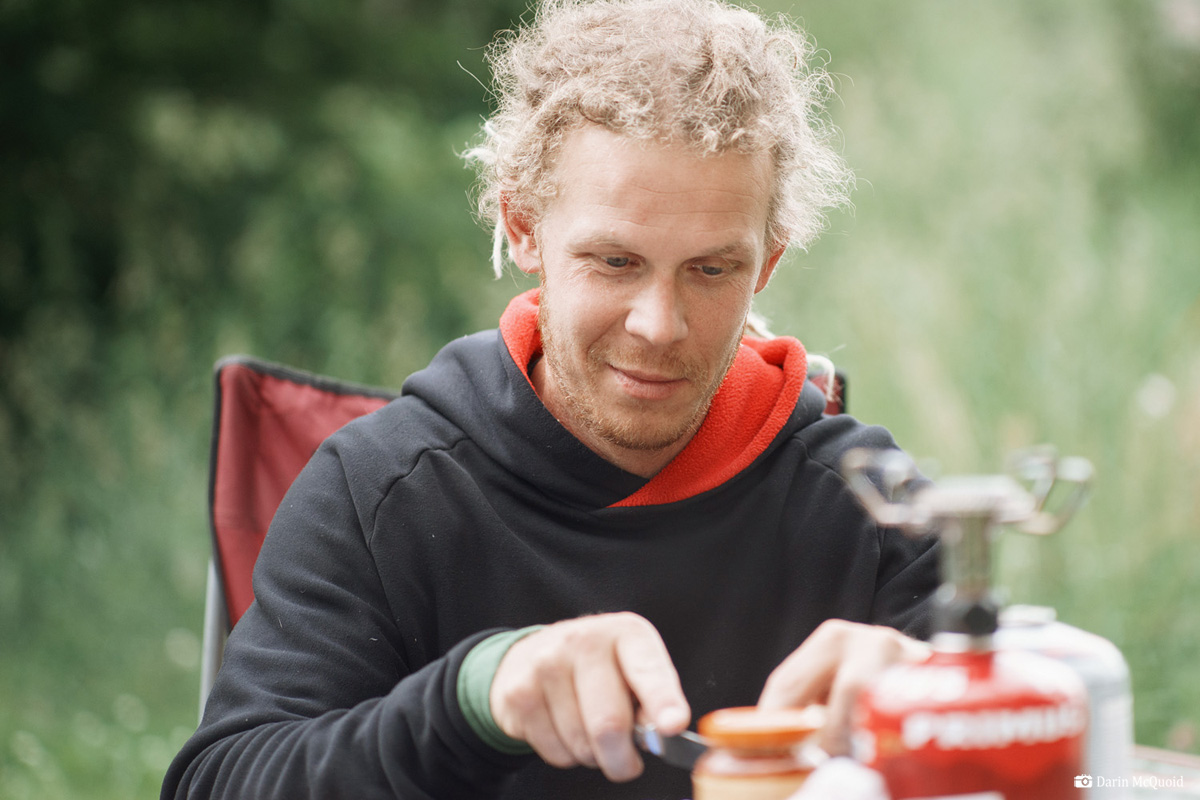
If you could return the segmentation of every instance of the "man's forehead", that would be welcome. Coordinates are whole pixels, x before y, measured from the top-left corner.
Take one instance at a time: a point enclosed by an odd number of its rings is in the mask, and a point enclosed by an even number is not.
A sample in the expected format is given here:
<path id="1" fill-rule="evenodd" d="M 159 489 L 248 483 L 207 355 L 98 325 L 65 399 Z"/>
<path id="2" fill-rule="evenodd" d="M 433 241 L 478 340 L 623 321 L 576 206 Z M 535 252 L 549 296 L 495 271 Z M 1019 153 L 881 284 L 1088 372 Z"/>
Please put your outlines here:
<path id="1" fill-rule="evenodd" d="M 649 160 L 667 160 L 680 163 L 693 162 L 701 167 L 727 161 L 737 161 L 768 173 L 773 171 L 773 153 L 768 149 L 746 150 L 732 148 L 716 150 L 666 134 L 650 137 L 632 135 L 594 123 L 584 123 L 565 132 L 557 148 L 555 170 L 569 168 L 574 163 L 597 159 L 604 160 L 622 158 L 637 162 Z"/>
<path id="2" fill-rule="evenodd" d="M 716 214 L 747 213 L 755 217 L 765 212 L 771 194 L 773 166 L 768 152 L 702 154 L 687 146 L 653 141 L 643 141 L 611 132 L 597 126 L 589 126 L 570 133 L 563 144 L 553 176 L 555 191 L 549 205 L 583 206 L 592 205 L 610 206 L 643 216 L 682 213 Z"/>

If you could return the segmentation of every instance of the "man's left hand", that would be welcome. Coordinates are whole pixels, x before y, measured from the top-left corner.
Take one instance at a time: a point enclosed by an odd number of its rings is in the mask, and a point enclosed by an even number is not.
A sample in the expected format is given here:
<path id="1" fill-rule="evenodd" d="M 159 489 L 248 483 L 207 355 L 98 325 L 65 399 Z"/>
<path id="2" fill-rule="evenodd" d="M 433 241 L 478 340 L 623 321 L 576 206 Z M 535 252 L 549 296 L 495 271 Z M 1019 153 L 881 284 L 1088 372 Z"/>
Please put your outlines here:
<path id="1" fill-rule="evenodd" d="M 891 628 L 830 619 L 822 624 L 790 655 L 769 676 L 759 700 L 759 706 L 766 708 L 799 707 L 821 702 L 828 706 L 828 720 L 819 737 L 821 746 L 831 755 L 849 755 L 853 710 L 860 692 L 886 668 L 899 662 L 917 662 L 926 659 L 932 650 L 929 645 L 906 636 Z"/>

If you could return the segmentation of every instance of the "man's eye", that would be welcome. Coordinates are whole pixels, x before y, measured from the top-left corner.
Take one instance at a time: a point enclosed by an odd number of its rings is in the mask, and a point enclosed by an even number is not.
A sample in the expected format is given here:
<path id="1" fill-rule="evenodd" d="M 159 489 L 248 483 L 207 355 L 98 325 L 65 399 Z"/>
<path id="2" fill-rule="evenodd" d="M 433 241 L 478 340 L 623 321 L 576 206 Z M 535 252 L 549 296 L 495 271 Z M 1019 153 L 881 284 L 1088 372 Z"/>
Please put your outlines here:
<path id="1" fill-rule="evenodd" d="M 624 267 L 629 265 L 630 261 L 629 257 L 623 257 L 612 256 L 608 257 L 603 257 L 604 262 L 610 267 L 619 268 Z"/>
<path id="2" fill-rule="evenodd" d="M 726 272 L 726 268 L 722 266 L 709 264 L 699 265 L 699 269 L 703 275 L 710 277 L 718 277 L 722 275 Z"/>

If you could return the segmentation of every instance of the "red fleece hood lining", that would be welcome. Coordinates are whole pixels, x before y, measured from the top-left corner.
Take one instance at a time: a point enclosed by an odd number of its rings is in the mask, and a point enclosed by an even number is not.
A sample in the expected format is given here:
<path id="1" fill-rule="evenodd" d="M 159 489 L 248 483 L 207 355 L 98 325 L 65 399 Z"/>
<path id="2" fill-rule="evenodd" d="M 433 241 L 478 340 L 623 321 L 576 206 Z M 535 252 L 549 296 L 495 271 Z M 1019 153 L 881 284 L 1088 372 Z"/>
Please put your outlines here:
<path id="1" fill-rule="evenodd" d="M 681 453 L 634 494 L 616 503 L 612 507 L 656 505 L 680 501 L 715 488 L 748 467 L 769 446 L 791 415 L 805 381 L 807 362 L 805 350 L 799 341 L 788 336 L 767 340 L 746 337 L 699 430 Z M 539 289 L 532 289 L 514 298 L 500 319 L 500 333 L 513 359 L 532 386 L 527 367 L 542 348 L 537 323 Z"/>

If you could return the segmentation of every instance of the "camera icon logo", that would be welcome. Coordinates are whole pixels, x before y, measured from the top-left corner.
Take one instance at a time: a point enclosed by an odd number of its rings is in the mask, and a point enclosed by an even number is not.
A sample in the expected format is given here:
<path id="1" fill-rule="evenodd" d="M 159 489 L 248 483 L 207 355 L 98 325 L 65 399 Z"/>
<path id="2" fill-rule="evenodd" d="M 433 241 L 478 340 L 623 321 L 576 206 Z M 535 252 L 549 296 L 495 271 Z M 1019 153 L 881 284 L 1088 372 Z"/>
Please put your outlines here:
<path id="1" fill-rule="evenodd" d="M 1091 788 L 1093 785 L 1093 779 L 1091 775 L 1087 774 L 1083 774 L 1075 777 L 1074 780 L 1074 786 L 1080 788 Z"/>

